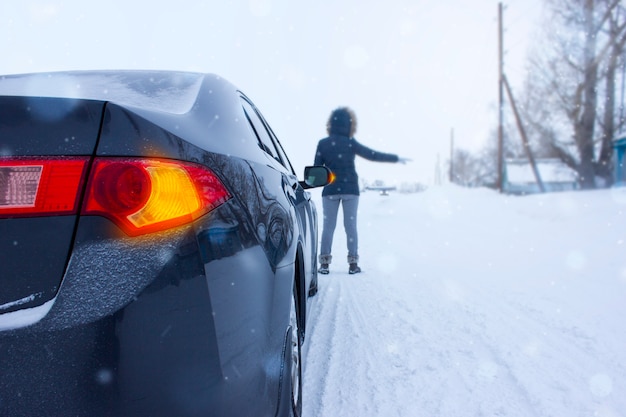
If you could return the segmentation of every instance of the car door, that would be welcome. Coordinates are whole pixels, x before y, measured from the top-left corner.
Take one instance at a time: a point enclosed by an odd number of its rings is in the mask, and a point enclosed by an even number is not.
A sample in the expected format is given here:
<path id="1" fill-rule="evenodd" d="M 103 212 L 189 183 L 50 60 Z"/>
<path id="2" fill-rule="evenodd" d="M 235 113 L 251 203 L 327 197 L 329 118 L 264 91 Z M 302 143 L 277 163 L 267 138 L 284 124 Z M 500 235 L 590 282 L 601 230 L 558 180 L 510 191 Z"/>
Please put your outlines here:
<path id="1" fill-rule="evenodd" d="M 290 182 L 295 194 L 294 205 L 297 211 L 302 233 L 306 276 L 306 289 L 311 288 L 310 282 L 316 275 L 317 269 L 316 265 L 317 247 L 317 215 L 315 210 L 315 206 L 311 199 L 311 194 L 303 188 L 298 180 L 294 170 L 280 142 L 267 122 L 266 124 L 268 131 L 285 166 L 291 171 Z"/>
<path id="2" fill-rule="evenodd" d="M 309 288 L 312 276 L 311 271 L 315 265 L 312 259 L 315 255 L 310 256 L 312 248 L 315 248 L 317 237 L 313 230 L 314 213 L 312 209 L 311 197 L 310 193 L 304 190 L 300 184 L 291 164 L 279 141 L 269 125 L 255 106 L 248 98 L 242 95 L 242 101 L 244 109 L 259 140 L 259 146 L 267 153 L 269 165 L 281 173 L 283 191 L 295 213 L 296 232 L 301 243 L 305 254 L 303 259 L 305 270 L 305 289 Z"/>

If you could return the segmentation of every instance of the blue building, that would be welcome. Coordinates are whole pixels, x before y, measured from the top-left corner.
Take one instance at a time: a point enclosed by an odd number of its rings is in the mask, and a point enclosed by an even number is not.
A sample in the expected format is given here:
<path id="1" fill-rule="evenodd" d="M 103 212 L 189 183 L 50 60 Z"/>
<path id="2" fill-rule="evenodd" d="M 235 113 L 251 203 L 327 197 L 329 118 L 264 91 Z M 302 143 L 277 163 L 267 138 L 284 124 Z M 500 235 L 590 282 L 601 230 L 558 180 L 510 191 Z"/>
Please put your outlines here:
<path id="1" fill-rule="evenodd" d="M 626 186 L 626 168 L 625 164 L 626 144 L 626 135 L 622 134 L 615 140 L 613 144 L 614 150 L 614 173 L 615 185 Z"/>

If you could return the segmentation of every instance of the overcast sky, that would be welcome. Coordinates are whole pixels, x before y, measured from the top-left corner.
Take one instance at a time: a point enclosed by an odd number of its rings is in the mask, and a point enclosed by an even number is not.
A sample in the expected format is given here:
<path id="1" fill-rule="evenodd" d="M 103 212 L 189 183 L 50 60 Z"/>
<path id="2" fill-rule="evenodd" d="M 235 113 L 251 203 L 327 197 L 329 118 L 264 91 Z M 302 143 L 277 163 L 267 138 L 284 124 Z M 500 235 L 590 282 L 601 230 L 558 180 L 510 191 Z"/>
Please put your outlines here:
<path id="1" fill-rule="evenodd" d="M 482 147 L 497 124 L 497 30 L 498 0 L 391 0 L 386 2 L 363 0 L 320 0 L 312 3 L 298 0 L 186 1 L 158 0 L 145 1 L 115 0 L 94 3 L 80 0 L 3 0 L 0 4 L 0 74 L 83 69 L 159 69 L 199 71 L 219 74 L 239 86 L 257 105 L 275 130 L 300 174 L 304 166 L 312 163 L 317 142 L 325 133 L 325 122 L 332 108 L 345 105 L 352 107 L 358 116 L 357 140 L 370 147 L 413 159 L 411 164 L 401 166 L 359 161 L 358 168 L 362 178 L 391 182 L 414 181 L 432 184 L 438 156 L 443 172 L 449 156 L 451 132 L 454 128 L 455 146 L 473 150 Z M 505 71 L 514 88 L 523 82 L 527 50 L 542 13 L 541 0 L 510 0 L 505 2 Z"/>

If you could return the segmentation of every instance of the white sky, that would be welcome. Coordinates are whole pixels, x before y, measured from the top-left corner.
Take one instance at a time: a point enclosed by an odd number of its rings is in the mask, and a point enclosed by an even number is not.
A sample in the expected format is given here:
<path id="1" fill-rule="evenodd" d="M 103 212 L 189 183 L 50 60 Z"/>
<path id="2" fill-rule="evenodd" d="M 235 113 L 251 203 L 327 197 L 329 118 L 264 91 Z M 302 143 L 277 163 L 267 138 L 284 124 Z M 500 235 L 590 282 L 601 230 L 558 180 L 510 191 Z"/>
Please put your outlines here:
<path id="1" fill-rule="evenodd" d="M 357 164 L 362 178 L 391 182 L 418 181 L 432 184 L 438 155 L 443 173 L 450 151 L 450 135 L 454 128 L 455 146 L 475 150 L 486 143 L 489 131 L 497 125 L 497 0 L 392 0 L 388 1 L 350 0 L 306 2 L 290 0 L 208 1 L 168 0 L 87 2 L 79 0 L 3 0 L 0 4 L 0 74 L 81 69 L 169 69 L 217 73 L 240 87 L 259 107 L 283 143 L 299 174 L 304 166 L 312 163 L 317 142 L 325 133 L 325 122 L 331 110 L 345 104 L 355 109 L 359 123 L 356 139 L 377 150 L 396 153 L 414 160 L 406 166 L 384 165 L 363 161 Z M 505 2 L 505 70 L 514 88 L 523 82 L 527 47 L 541 13 L 541 0 L 510 0 Z"/>

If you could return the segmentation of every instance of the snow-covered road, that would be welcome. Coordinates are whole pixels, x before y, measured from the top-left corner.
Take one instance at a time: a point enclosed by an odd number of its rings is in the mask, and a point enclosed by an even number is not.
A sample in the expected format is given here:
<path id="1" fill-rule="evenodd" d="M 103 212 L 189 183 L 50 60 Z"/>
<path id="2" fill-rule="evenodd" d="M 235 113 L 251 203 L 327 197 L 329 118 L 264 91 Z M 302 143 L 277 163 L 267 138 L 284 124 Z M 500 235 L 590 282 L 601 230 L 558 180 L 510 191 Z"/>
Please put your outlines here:
<path id="1" fill-rule="evenodd" d="M 443 187 L 416 194 L 395 194 L 385 197 L 369 192 L 361 196 L 359 219 L 362 275 L 347 275 L 345 239 L 340 220 L 335 236 L 331 275 L 320 276 L 320 287 L 307 333 L 304 381 L 304 416 L 557 416 L 626 416 L 626 206 L 626 189 L 516 197 L 501 196 L 491 191 Z M 321 216 L 321 200 L 318 193 L 314 196 Z"/>

